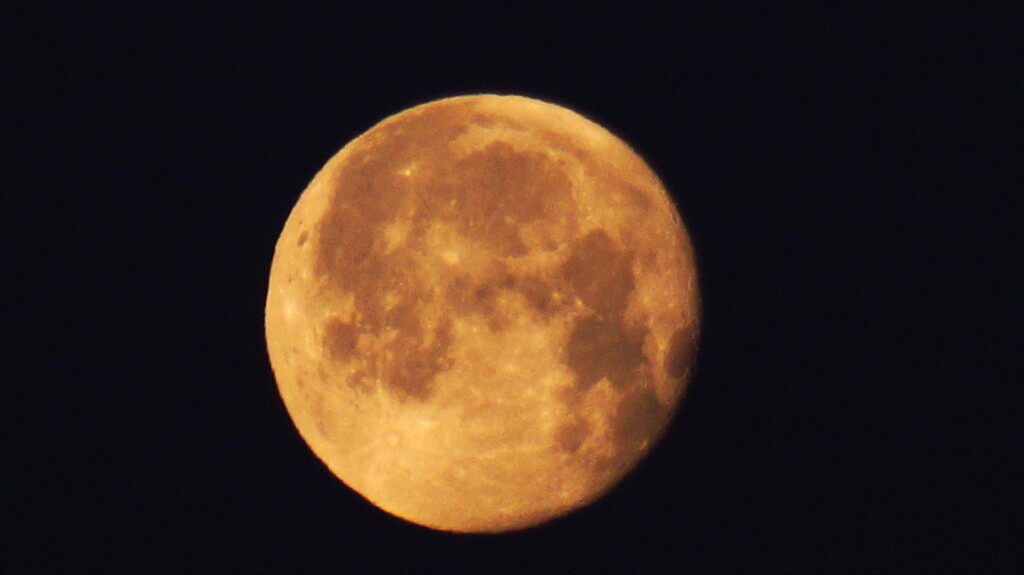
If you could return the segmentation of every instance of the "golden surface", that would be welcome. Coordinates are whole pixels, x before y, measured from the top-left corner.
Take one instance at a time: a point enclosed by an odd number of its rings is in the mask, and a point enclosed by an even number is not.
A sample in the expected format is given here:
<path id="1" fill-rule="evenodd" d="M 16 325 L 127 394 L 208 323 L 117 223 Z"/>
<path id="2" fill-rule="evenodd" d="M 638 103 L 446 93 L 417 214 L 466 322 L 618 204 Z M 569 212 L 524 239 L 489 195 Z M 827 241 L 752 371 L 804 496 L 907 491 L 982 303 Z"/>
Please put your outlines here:
<path id="1" fill-rule="evenodd" d="M 656 176 L 634 152 L 604 129 L 565 108 L 521 97 L 473 96 L 438 100 L 391 116 L 346 146 L 317 174 L 295 206 L 278 241 L 271 270 L 266 311 L 266 339 L 280 393 L 300 433 L 312 449 L 340 479 L 382 509 L 419 524 L 452 532 L 495 532 L 527 527 L 566 513 L 597 498 L 623 477 L 661 435 L 686 387 L 699 331 L 699 298 L 692 249 L 677 212 Z"/>

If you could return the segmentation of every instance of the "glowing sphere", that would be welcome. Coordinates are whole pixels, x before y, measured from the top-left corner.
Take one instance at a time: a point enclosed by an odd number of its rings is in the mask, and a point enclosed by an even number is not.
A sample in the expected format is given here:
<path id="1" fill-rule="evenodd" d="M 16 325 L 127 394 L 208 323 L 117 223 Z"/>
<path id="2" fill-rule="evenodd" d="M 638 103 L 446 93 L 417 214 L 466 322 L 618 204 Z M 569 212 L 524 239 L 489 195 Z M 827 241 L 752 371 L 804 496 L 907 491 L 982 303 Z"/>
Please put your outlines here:
<path id="1" fill-rule="evenodd" d="M 266 308 L 266 334 L 270 358 L 285 406 L 306 443 L 339 479 L 380 508 L 418 524 L 451 532 L 494 532 L 525 528 L 570 512 L 598 498 L 632 469 L 663 433 L 687 385 L 698 339 L 699 295 L 692 247 L 677 211 L 655 174 L 630 148 L 600 126 L 562 107 L 522 97 L 485 95 L 445 99 L 406 110 L 379 123 L 329 160 L 298 200 L 278 240 L 271 270 Z"/>

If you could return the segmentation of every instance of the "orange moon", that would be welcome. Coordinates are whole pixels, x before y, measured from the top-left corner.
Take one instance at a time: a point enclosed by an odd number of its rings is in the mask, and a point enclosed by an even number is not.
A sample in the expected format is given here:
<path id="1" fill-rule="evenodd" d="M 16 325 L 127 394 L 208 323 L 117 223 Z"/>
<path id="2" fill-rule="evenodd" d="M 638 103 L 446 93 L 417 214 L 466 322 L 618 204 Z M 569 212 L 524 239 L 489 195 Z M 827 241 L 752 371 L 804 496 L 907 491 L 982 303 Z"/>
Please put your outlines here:
<path id="1" fill-rule="evenodd" d="M 308 446 L 339 479 L 382 510 L 420 525 L 452 532 L 504 532 L 540 524 L 593 502 L 623 478 L 661 437 L 687 387 L 697 346 L 700 317 L 699 290 L 692 246 L 679 214 L 656 175 L 634 151 L 602 127 L 563 107 L 523 97 L 481 95 L 441 99 L 390 116 L 353 141 L 327 162 L 298 199 L 277 242 L 270 275 L 264 322 L 269 355 L 284 405 Z"/>

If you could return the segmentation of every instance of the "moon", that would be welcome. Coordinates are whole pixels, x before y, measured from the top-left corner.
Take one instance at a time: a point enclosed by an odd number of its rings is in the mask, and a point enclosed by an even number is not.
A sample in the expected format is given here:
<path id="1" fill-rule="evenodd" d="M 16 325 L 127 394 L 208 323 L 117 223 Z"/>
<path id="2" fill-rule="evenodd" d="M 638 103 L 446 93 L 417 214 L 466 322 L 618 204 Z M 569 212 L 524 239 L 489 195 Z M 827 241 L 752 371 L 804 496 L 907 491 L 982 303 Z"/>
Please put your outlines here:
<path id="1" fill-rule="evenodd" d="M 655 174 L 638 155 L 606 129 L 562 106 L 517 96 L 475 95 L 438 100 L 394 114 L 351 142 L 326 163 L 299 198 L 278 238 L 270 272 L 264 322 L 269 357 L 285 407 L 307 445 L 340 480 L 378 507 L 408 521 L 437 530 L 472 533 L 519 530 L 549 521 L 593 502 L 620 481 L 662 436 L 686 389 L 694 362 L 700 323 L 699 289 L 693 247 L 678 211 Z"/>

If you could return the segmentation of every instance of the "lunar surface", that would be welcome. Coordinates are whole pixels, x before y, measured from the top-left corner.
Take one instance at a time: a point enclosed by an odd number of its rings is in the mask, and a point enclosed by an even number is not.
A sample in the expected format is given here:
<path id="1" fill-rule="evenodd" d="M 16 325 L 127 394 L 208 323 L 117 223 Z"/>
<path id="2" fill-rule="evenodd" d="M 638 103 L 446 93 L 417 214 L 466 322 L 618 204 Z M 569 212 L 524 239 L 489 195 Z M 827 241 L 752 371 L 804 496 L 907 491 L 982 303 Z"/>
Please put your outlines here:
<path id="1" fill-rule="evenodd" d="M 599 498 L 628 473 L 662 435 L 688 384 L 698 338 L 700 305 L 693 251 L 679 214 L 655 174 L 630 148 L 603 128 L 566 108 L 522 97 L 482 95 L 444 99 L 409 109 L 382 121 L 331 158 L 300 197 L 280 234 L 271 268 L 265 318 L 268 349 L 281 396 L 302 438 L 338 478 L 378 507 L 416 524 L 454 532 L 498 532 L 525 528 L 565 514 Z"/>

